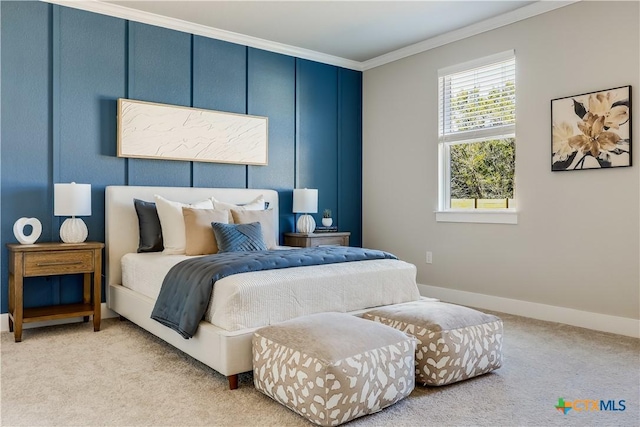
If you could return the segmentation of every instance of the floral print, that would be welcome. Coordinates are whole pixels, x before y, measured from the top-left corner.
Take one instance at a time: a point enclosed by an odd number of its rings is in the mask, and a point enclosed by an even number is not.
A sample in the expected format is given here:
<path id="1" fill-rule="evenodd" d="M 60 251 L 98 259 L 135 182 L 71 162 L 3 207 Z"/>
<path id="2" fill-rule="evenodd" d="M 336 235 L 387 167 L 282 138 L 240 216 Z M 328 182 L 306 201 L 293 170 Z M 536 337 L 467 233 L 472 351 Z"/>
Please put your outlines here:
<path id="1" fill-rule="evenodd" d="M 630 166 L 630 140 L 629 136 L 630 118 L 630 85 L 620 88 L 578 96 L 560 99 L 552 101 L 552 170 L 562 170 L 585 169 L 601 167 Z"/>

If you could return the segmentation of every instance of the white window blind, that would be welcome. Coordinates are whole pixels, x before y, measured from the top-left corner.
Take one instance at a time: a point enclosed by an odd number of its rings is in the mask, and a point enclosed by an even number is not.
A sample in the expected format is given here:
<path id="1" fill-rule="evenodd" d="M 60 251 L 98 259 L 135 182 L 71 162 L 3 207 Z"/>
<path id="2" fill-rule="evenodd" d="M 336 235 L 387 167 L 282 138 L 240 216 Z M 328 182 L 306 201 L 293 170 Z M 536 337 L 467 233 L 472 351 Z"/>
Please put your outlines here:
<path id="1" fill-rule="evenodd" d="M 485 139 L 491 137 L 506 137 L 515 135 L 515 59 L 514 50 L 447 68 L 439 70 L 439 142 L 450 143 Z"/>

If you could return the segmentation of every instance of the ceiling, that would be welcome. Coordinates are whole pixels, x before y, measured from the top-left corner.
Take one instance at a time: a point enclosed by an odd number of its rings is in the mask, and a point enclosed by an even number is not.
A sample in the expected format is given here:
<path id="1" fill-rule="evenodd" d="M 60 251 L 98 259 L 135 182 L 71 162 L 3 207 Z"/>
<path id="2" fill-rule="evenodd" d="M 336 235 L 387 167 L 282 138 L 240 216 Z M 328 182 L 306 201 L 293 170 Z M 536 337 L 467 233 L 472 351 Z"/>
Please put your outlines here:
<path id="1" fill-rule="evenodd" d="M 388 53 L 516 10 L 536 2 L 523 0 L 509 1 L 275 1 L 204 1 L 183 0 L 179 1 L 106 1 L 106 3 L 201 25 L 313 51 L 357 62 L 364 62 Z"/>
<path id="2" fill-rule="evenodd" d="M 364 71 L 453 42 L 504 26 L 575 3 L 580 0 L 418 0 L 408 1 L 328 0 L 324 1 L 296 0 L 276 1 L 212 0 L 42 0 L 46 2 L 174 30 L 360 71 Z"/>

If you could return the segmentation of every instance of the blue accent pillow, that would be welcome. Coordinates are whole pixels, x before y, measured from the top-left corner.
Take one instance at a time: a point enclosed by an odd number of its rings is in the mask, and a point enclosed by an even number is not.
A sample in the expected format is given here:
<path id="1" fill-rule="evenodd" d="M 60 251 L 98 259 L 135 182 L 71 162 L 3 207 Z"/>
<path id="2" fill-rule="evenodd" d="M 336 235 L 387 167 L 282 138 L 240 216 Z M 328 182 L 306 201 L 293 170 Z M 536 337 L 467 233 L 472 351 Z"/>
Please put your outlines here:
<path id="1" fill-rule="evenodd" d="M 263 238 L 261 223 L 256 222 L 245 224 L 228 224 L 212 222 L 213 229 L 219 250 L 218 253 L 229 252 L 258 251 L 268 250 Z"/>

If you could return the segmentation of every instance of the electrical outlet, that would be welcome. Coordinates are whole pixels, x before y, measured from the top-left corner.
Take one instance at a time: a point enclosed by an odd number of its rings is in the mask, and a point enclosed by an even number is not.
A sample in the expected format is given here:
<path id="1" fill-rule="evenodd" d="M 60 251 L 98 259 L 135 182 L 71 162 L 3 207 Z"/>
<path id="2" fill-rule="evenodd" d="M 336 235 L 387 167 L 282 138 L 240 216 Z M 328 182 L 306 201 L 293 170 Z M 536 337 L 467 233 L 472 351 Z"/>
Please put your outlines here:
<path id="1" fill-rule="evenodd" d="M 428 264 L 432 264 L 432 253 L 431 251 L 427 251 L 426 254 L 426 263 Z"/>

